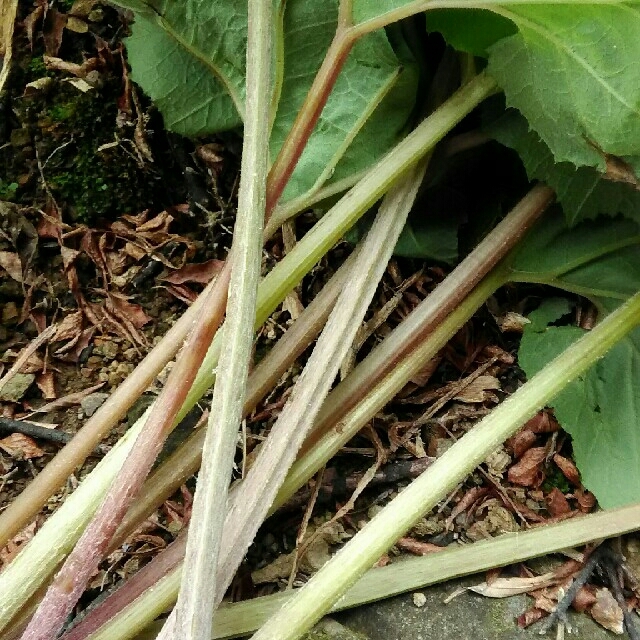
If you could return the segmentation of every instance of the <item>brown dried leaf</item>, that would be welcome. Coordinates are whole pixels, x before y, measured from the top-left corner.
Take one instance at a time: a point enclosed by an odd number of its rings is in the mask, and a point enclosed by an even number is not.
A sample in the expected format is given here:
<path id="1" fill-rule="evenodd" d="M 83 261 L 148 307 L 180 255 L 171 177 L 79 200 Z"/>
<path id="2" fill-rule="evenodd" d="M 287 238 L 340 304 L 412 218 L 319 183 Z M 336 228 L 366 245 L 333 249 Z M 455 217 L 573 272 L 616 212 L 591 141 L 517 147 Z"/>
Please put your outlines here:
<path id="1" fill-rule="evenodd" d="M 506 441 L 505 445 L 513 454 L 515 458 L 519 458 L 536 443 L 537 436 L 533 431 L 528 428 L 524 427 L 517 433 Z"/>
<path id="2" fill-rule="evenodd" d="M 78 405 L 83 398 L 101 388 L 106 383 L 102 382 L 81 391 L 65 395 L 30 412 L 24 419 L 27 419 L 34 415 L 41 413 L 45 413 L 67 407 Z"/>
<path id="3" fill-rule="evenodd" d="M 445 530 L 449 530 L 451 527 L 456 517 L 461 513 L 472 507 L 476 503 L 483 498 L 489 493 L 489 489 L 486 487 L 475 487 L 468 490 L 453 508 L 451 514 L 447 519 L 445 525 Z"/>
<path id="4" fill-rule="evenodd" d="M 547 411 L 541 411 L 528 421 L 524 426 L 537 434 L 555 432 L 559 430 L 559 425 L 553 416 Z"/>
<path id="5" fill-rule="evenodd" d="M 115 314 L 129 325 L 133 325 L 137 330 L 152 320 L 151 316 L 148 316 L 140 305 L 129 302 L 125 295 L 111 292 L 108 296 L 108 301 L 107 305 Z"/>
<path id="6" fill-rule="evenodd" d="M 547 509 L 552 516 L 558 516 L 570 512 L 571 509 L 567 500 L 563 493 L 555 486 L 546 497 Z"/>
<path id="7" fill-rule="evenodd" d="M 580 487 L 574 491 L 574 495 L 578 503 L 581 512 L 588 513 L 595 507 L 596 503 L 596 499 L 594 495 L 590 492 L 586 490 Z"/>
<path id="8" fill-rule="evenodd" d="M 526 628 L 531 625 L 545 617 L 548 614 L 544 610 L 534 607 L 517 617 L 517 625 L 522 629 Z"/>
<path id="9" fill-rule="evenodd" d="M 495 398 L 495 394 L 489 393 L 490 390 L 500 390 L 501 388 L 499 380 L 493 376 L 487 375 L 481 375 L 467 385 L 458 393 L 454 397 L 455 400 L 467 403 L 482 403 L 488 400 Z"/>
<path id="10" fill-rule="evenodd" d="M 623 613 L 609 589 L 606 588 L 596 589 L 595 603 L 592 607 L 590 612 L 594 620 L 602 626 L 612 632 L 620 635 L 624 632 L 623 617 Z"/>
<path id="11" fill-rule="evenodd" d="M 195 282 L 203 284 L 210 282 L 212 278 L 216 277 L 224 265 L 224 261 L 212 259 L 203 263 L 195 264 L 188 264 L 174 271 L 164 278 L 161 279 L 175 285 L 183 284 L 187 282 Z"/>
<path id="12" fill-rule="evenodd" d="M 46 453 L 40 449 L 34 439 L 21 433 L 13 433 L 5 438 L 0 440 L 0 448 L 13 458 L 21 460 L 35 458 L 43 456 Z"/>
<path id="13" fill-rule="evenodd" d="M 519 461 L 508 470 L 508 478 L 509 481 L 522 486 L 533 487 L 539 487 L 544 480 L 544 474 L 542 468 L 546 455 L 546 447 L 533 447 L 526 451 Z"/>
<path id="14" fill-rule="evenodd" d="M 36 528 L 36 521 L 34 521 L 23 529 L 10 540 L 5 547 L 0 550 L 0 562 L 3 567 L 9 564 L 18 553 L 20 552 L 24 545 L 34 537 Z"/>
<path id="15" fill-rule="evenodd" d="M 426 542 L 421 541 L 408 537 L 402 537 L 396 541 L 395 546 L 402 550 L 415 555 L 420 556 L 443 551 L 447 548 L 445 547 Z"/>
<path id="16" fill-rule="evenodd" d="M 190 305 L 198 298 L 198 294 L 189 288 L 185 286 L 179 285 L 169 285 L 171 286 L 164 287 L 169 293 L 186 304 Z"/>
<path id="17" fill-rule="evenodd" d="M 553 460 L 568 481 L 575 486 L 580 486 L 580 477 L 579 472 L 576 466 L 572 461 L 557 453 L 553 455 Z"/>
<path id="18" fill-rule="evenodd" d="M 60 342 L 73 339 L 77 340 L 82 329 L 83 321 L 83 315 L 81 311 L 76 311 L 65 316 L 56 326 L 56 331 L 51 341 L 54 342 Z"/>
<path id="19" fill-rule="evenodd" d="M 486 581 L 474 586 L 468 587 L 469 590 L 484 596 L 494 598 L 502 598 L 520 594 L 528 593 L 534 590 L 542 588 L 554 583 L 555 576 L 552 572 L 538 576 L 526 577 L 498 578 L 489 585 Z"/>
<path id="20" fill-rule="evenodd" d="M 32 51 L 34 42 L 34 34 L 36 26 L 44 14 L 45 10 L 45 6 L 43 2 L 38 2 L 34 10 L 28 14 L 28 15 L 23 21 L 23 25 L 25 29 L 31 52 Z"/>
<path id="21" fill-rule="evenodd" d="M 593 606 L 596 601 L 596 588 L 591 585 L 584 585 L 579 590 L 572 603 L 572 608 L 581 613 Z"/>
<path id="22" fill-rule="evenodd" d="M 63 31 L 67 21 L 67 16 L 53 8 L 49 8 L 46 13 L 45 22 L 43 33 L 46 54 L 50 56 L 57 56 L 62 42 Z"/>
<path id="23" fill-rule="evenodd" d="M 0 251 L 0 265 L 8 274 L 12 278 L 18 282 L 22 283 L 24 281 L 21 261 L 19 255 L 16 253 L 8 251 Z"/>
<path id="24" fill-rule="evenodd" d="M 35 380 L 36 384 L 43 394 L 44 399 L 49 400 L 54 400 L 57 396 L 55 388 L 55 377 L 53 371 L 49 370 L 49 371 L 44 372 L 37 375 Z"/>

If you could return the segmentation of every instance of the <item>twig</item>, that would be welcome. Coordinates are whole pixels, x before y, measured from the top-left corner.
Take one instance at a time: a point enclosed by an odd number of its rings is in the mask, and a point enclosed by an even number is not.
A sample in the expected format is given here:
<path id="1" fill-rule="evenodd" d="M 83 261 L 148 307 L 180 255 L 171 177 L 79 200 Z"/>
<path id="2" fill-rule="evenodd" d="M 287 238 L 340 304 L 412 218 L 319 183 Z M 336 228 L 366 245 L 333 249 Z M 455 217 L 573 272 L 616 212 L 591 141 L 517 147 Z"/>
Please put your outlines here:
<path id="1" fill-rule="evenodd" d="M 57 443 L 67 443 L 73 436 L 65 432 L 56 430 L 55 428 L 49 428 L 31 422 L 11 419 L 10 418 L 0 417 L 0 434 L 20 433 L 31 437 Z"/>
<path id="2" fill-rule="evenodd" d="M 635 622 L 623 595 L 619 573 L 616 571 L 617 567 L 621 567 L 622 559 L 620 555 L 609 550 L 609 552 L 603 558 L 602 564 L 607 575 L 615 599 L 623 614 L 624 626 L 629 636 L 630 640 L 640 640 L 640 634 L 636 626 Z"/>
<path id="3" fill-rule="evenodd" d="M 540 636 L 546 634 L 556 622 L 568 625 L 567 612 L 569 608 L 579 591 L 586 583 L 593 573 L 597 564 L 602 558 L 605 552 L 605 546 L 601 546 L 594 550 L 583 567 L 576 576 L 564 595 L 558 603 L 555 609 L 550 616 L 546 619 L 539 632 Z"/>

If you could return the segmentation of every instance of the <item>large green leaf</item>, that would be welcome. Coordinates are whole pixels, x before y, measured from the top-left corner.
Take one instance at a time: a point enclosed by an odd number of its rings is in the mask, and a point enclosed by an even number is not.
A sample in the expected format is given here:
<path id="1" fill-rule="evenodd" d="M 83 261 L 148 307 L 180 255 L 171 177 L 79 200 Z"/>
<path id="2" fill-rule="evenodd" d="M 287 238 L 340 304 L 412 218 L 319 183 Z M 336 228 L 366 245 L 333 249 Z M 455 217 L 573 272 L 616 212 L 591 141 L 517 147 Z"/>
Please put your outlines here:
<path id="1" fill-rule="evenodd" d="M 579 7 L 558 5 L 520 5 L 496 6 L 491 9 L 518 25 L 518 34 L 501 40 L 490 48 L 489 71 L 504 90 L 508 105 L 517 108 L 550 149 L 556 162 L 570 162 L 577 166 L 593 166 L 604 172 L 606 168 L 606 154 L 617 156 L 629 162 L 640 175 L 640 8 L 631 4 L 618 3 L 610 5 L 583 5 Z"/>
<path id="2" fill-rule="evenodd" d="M 625 299 L 640 289 L 640 223 L 621 217 L 612 220 L 604 218 L 592 221 L 586 221 L 572 228 L 567 227 L 561 215 L 552 211 L 538 223 L 514 253 L 510 262 L 511 271 L 510 280 L 548 284 L 589 297 L 595 304 L 605 307 L 603 300 L 609 298 L 620 301 Z"/>
<path id="3" fill-rule="evenodd" d="M 487 57 L 487 49 L 501 39 L 516 33 L 517 29 L 513 22 L 491 11 L 483 9 L 439 9 L 425 12 L 428 32 L 439 31 L 449 44 L 456 49 L 478 56 Z"/>
<path id="4" fill-rule="evenodd" d="M 187 136 L 199 136 L 241 126 L 245 107 L 245 69 L 247 25 L 246 4 L 229 0 L 176 2 L 160 0 L 152 6 L 139 0 L 117 0 L 117 4 L 131 8 L 136 16 L 127 44 L 133 77 L 154 101 L 163 115 L 167 128 Z M 383 30 L 362 37 L 351 51 L 283 198 L 293 198 L 329 180 L 366 169 L 398 141 L 415 101 L 417 74 L 411 63 L 400 64 Z M 288 0 L 279 26 L 277 64 L 278 105 L 271 138 L 271 156 L 275 157 L 294 120 L 333 37 L 337 22 L 337 1 L 315 3 L 304 0 Z M 362 129 L 372 115 L 378 126 Z"/>
<path id="5" fill-rule="evenodd" d="M 574 456 L 585 486 L 595 494 L 602 508 L 611 508 L 637 502 L 640 491 L 640 387 L 637 383 L 640 375 L 640 330 L 636 329 L 613 348 L 586 373 L 566 387 L 554 400 L 554 411 L 560 423 L 572 436 Z M 519 352 L 519 363 L 529 378 L 584 333 L 581 328 L 566 326 L 547 326 L 569 310 L 567 300 L 558 308 L 557 300 L 546 301 L 531 317 L 532 324 L 525 329 Z"/>
<path id="6" fill-rule="evenodd" d="M 608 508 L 637 501 L 640 485 L 640 387 L 637 383 L 640 375 L 640 328 L 631 333 L 585 374 L 569 385 L 554 400 L 554 408 L 561 425 L 572 435 L 575 458 L 586 487 L 595 493 L 601 505 Z M 512 280 L 544 283 L 588 296 L 598 307 L 601 314 L 607 314 L 640 288 L 640 224 L 621 218 L 612 220 L 600 219 L 583 223 L 571 230 L 562 225 L 562 216 L 550 216 L 530 233 L 512 259 Z M 579 327 L 551 325 L 572 310 L 569 301 L 562 299 L 546 300 L 530 317 L 531 323 L 525 330 L 519 352 L 519 363 L 528 376 L 532 376 L 584 333 Z"/>
<path id="7" fill-rule="evenodd" d="M 571 224 L 603 214 L 612 215 L 620 214 L 640 220 L 640 191 L 625 183 L 612 181 L 604 178 L 596 169 L 589 167 L 576 167 L 568 162 L 556 163 L 550 150 L 535 132 L 530 129 L 525 118 L 513 109 L 507 114 L 485 128 L 489 134 L 503 144 L 516 150 L 523 162 L 529 178 L 543 181 L 556 191 L 558 201 L 562 204 L 566 219 Z"/>

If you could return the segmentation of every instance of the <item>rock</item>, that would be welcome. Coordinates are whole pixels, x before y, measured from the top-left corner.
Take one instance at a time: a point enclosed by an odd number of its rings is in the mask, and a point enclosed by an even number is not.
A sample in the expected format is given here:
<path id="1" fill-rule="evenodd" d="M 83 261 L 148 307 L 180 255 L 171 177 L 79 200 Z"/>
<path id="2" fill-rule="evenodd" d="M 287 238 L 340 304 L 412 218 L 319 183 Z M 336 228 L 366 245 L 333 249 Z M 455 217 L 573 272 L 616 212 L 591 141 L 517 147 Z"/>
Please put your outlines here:
<path id="1" fill-rule="evenodd" d="M 83 412 L 86 417 L 91 417 L 97 410 L 107 399 L 110 395 L 108 393 L 100 392 L 96 392 L 87 396 L 81 400 L 80 404 Z"/>
<path id="2" fill-rule="evenodd" d="M 19 402 L 29 387 L 35 381 L 35 375 L 30 373 L 28 374 L 17 373 L 11 377 L 0 391 L 0 401 L 9 402 Z"/>
<path id="3" fill-rule="evenodd" d="M 372 640 L 462 640 L 488 640 L 539 639 L 540 622 L 524 630 L 517 627 L 516 618 L 530 607 L 533 601 L 525 595 L 515 596 L 502 599 L 487 598 L 468 592 L 456 597 L 447 604 L 443 602 L 449 595 L 461 587 L 473 585 L 482 581 L 482 577 L 475 576 L 419 590 L 425 597 L 425 605 L 419 609 L 414 603 L 413 594 L 409 593 L 344 612 L 333 614 L 336 619 L 354 631 L 365 634 Z M 612 637 L 610 633 L 598 625 L 587 615 L 569 611 L 569 618 L 573 631 L 570 637 L 574 640 L 606 640 Z"/>

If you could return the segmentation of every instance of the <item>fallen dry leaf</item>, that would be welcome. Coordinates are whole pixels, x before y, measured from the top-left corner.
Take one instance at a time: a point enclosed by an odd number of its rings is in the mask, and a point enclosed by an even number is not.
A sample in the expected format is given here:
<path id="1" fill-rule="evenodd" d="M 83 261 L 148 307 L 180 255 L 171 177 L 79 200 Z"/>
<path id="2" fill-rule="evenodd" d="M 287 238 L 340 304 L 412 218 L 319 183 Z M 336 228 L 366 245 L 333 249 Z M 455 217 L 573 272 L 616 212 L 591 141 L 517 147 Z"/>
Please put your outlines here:
<path id="1" fill-rule="evenodd" d="M 570 512 L 571 510 L 569 503 L 563 493 L 555 486 L 546 497 L 547 509 L 552 516 L 558 516 Z"/>
<path id="2" fill-rule="evenodd" d="M 568 481 L 575 486 L 580 486 L 580 477 L 579 472 L 576 466 L 572 461 L 557 453 L 553 455 L 553 460 Z"/>
<path id="3" fill-rule="evenodd" d="M 523 428 L 513 436 L 507 440 L 505 444 L 508 450 L 512 452 L 516 459 L 520 458 L 522 455 L 534 445 L 537 439 L 537 435 L 530 428 Z"/>
<path id="4" fill-rule="evenodd" d="M 606 588 L 596 589 L 595 599 L 595 603 L 592 607 L 590 612 L 594 620 L 602 626 L 612 632 L 620 635 L 624 632 L 623 617 L 623 613 L 609 589 Z"/>
<path id="5" fill-rule="evenodd" d="M 8 274 L 12 278 L 18 282 L 23 283 L 23 278 L 22 265 L 18 254 L 10 251 L 0 251 L 0 265 Z"/>
<path id="6" fill-rule="evenodd" d="M 57 396 L 55 388 L 55 379 L 54 372 L 50 370 L 40 373 L 36 377 L 36 384 L 42 393 L 45 400 L 54 400 Z"/>
<path id="7" fill-rule="evenodd" d="M 10 540 L 4 548 L 0 549 L 0 562 L 3 567 L 9 564 L 20 551 L 24 545 L 32 539 L 35 534 L 36 525 L 36 521 L 33 521 Z"/>
<path id="8" fill-rule="evenodd" d="M 195 282 L 203 284 L 207 284 L 211 279 L 218 275 L 224 265 L 224 261 L 212 259 L 203 263 L 195 264 L 188 264 L 174 271 L 161 279 L 175 285 L 183 284 L 187 282 Z"/>
<path id="9" fill-rule="evenodd" d="M 0 448 L 14 458 L 20 460 L 41 457 L 46 453 L 40 449 L 34 439 L 23 434 L 18 433 L 14 433 L 0 440 Z"/>
<path id="10" fill-rule="evenodd" d="M 500 390 L 501 386 L 499 380 L 493 376 L 487 375 L 481 375 L 467 385 L 459 392 L 454 397 L 454 399 L 466 403 L 482 403 L 488 400 L 497 401 L 496 395 L 489 392 L 492 390 Z"/>
<path id="11" fill-rule="evenodd" d="M 23 417 L 28 420 L 30 417 L 39 413 L 45 413 L 67 407 L 78 405 L 83 398 L 104 386 L 104 381 L 99 383 L 79 392 L 68 394 L 42 406 L 32 411 L 26 416 Z"/>
<path id="12" fill-rule="evenodd" d="M 554 573 L 548 573 L 538 576 L 526 577 L 497 578 L 489 585 L 486 581 L 477 585 L 468 587 L 469 590 L 484 596 L 494 598 L 502 598 L 525 593 L 548 586 L 554 583 L 556 579 Z"/>
<path id="13" fill-rule="evenodd" d="M 539 487 L 544 480 L 544 474 L 542 468 L 546 455 L 546 447 L 534 447 L 527 450 L 519 461 L 508 470 L 508 478 L 509 481 L 522 486 L 533 487 Z"/>

